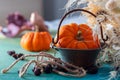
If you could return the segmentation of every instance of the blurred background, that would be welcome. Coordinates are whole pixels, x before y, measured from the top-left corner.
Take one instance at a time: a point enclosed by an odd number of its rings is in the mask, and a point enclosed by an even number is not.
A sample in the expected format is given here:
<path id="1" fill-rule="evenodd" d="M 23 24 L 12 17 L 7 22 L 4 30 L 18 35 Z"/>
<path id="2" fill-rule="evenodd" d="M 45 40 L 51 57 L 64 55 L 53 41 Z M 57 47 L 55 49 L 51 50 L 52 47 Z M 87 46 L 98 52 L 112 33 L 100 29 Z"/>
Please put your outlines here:
<path id="1" fill-rule="evenodd" d="M 67 2 L 67 0 L 1 0 L 0 5 L 0 25 L 4 26 L 5 24 L 5 20 L 8 15 L 9 14 L 17 11 L 18 12 L 25 16 L 25 18 L 29 19 L 31 13 L 35 11 L 37 11 L 42 17 L 43 15 L 43 18 L 47 21 L 51 21 L 57 19 L 59 19 L 64 13 L 64 9 L 63 9 L 65 5 Z"/>

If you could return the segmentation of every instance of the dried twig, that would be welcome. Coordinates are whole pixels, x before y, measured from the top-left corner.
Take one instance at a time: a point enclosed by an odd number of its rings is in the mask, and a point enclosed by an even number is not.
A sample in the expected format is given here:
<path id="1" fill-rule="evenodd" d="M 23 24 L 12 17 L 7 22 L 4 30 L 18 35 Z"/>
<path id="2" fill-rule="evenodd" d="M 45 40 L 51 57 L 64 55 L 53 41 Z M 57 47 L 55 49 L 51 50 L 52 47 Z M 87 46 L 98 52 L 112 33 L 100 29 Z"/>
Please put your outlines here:
<path id="1" fill-rule="evenodd" d="M 31 60 L 25 64 L 23 66 L 20 70 L 19 73 L 19 77 L 22 77 L 26 72 L 29 66 L 33 63 L 35 63 L 35 66 L 37 66 L 37 68 L 41 69 L 42 72 L 43 70 L 43 66 L 49 64 L 54 65 L 52 66 L 57 66 L 61 68 L 66 70 L 67 72 L 67 73 L 59 71 L 60 70 L 54 69 L 53 68 L 53 72 L 57 73 L 61 75 L 68 76 L 81 77 L 85 75 L 86 75 L 86 71 L 84 69 L 77 66 L 73 65 L 69 63 L 64 62 L 58 58 L 55 58 L 55 57 L 51 55 L 46 53 L 47 52 L 41 52 L 38 54 L 31 54 L 25 55 L 19 58 L 10 65 L 9 67 L 2 70 L 2 73 L 6 73 L 8 71 L 18 62 L 23 58 L 32 57 L 36 57 L 36 59 L 35 60 Z"/>

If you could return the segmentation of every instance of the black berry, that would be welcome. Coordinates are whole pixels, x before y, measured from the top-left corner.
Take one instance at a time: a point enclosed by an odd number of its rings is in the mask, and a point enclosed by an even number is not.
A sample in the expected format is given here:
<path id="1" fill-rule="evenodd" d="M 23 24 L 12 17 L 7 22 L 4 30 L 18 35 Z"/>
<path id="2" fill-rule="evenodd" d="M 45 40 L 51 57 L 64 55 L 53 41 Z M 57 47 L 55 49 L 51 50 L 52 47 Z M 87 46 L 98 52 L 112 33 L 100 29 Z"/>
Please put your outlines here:
<path id="1" fill-rule="evenodd" d="M 34 71 L 34 75 L 39 76 L 41 73 L 41 69 L 39 69 L 35 68 Z"/>
<path id="2" fill-rule="evenodd" d="M 25 55 L 21 53 L 19 53 L 18 55 L 17 53 L 17 58 L 19 58 Z M 21 59 L 24 60 L 24 58 Z"/>
<path id="3" fill-rule="evenodd" d="M 16 53 L 15 52 L 14 50 L 10 51 L 7 51 L 7 53 L 11 56 Z"/>
<path id="4" fill-rule="evenodd" d="M 14 54 L 12 55 L 14 59 L 18 59 L 17 54 Z"/>
<path id="5" fill-rule="evenodd" d="M 18 58 L 22 57 L 24 54 L 20 53 L 18 54 Z"/>
<path id="6" fill-rule="evenodd" d="M 6 52 L 15 59 L 17 59 L 25 55 L 23 53 L 15 54 L 17 53 L 13 50 L 9 51 Z M 23 60 L 24 60 L 24 58 L 20 59 Z"/>
<path id="7" fill-rule="evenodd" d="M 49 73 L 53 72 L 52 71 L 52 67 L 51 64 L 47 64 L 49 65 L 43 67 L 43 71 L 48 74 Z"/>

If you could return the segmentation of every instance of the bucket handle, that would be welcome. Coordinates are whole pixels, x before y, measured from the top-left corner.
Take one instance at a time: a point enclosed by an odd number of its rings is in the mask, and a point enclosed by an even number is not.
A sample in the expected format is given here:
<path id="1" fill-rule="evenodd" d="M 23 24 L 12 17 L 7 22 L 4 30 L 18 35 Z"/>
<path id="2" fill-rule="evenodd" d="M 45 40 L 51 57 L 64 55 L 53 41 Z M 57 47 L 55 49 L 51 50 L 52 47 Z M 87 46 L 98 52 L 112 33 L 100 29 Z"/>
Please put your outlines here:
<path id="1" fill-rule="evenodd" d="M 91 12 L 84 9 L 74 9 L 70 11 L 65 14 L 60 21 L 57 32 L 57 37 L 55 38 L 57 38 L 55 42 L 54 37 L 52 41 L 53 45 L 52 47 L 56 44 L 58 43 L 59 37 L 59 33 L 60 27 L 63 21 L 66 17 L 68 15 L 71 13 L 79 11 L 82 11 L 90 14 L 94 17 L 97 18 L 97 16 Z M 101 23 L 102 21 L 97 20 L 100 26 L 101 36 L 102 39 L 104 43 L 105 45 L 105 43 L 108 39 L 108 36 L 106 34 L 106 38 L 104 38 L 103 33 L 102 24 Z"/>

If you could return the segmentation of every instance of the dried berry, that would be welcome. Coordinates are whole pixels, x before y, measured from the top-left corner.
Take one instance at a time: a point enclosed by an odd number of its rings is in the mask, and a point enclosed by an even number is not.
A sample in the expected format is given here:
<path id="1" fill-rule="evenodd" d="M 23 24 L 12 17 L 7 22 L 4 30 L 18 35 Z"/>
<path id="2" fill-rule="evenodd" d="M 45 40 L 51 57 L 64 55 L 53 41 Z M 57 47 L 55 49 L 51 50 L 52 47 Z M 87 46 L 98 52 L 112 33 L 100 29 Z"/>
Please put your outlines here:
<path id="1" fill-rule="evenodd" d="M 10 51 L 7 51 L 7 53 L 11 56 L 16 53 L 15 52 L 14 50 Z"/>
<path id="2" fill-rule="evenodd" d="M 20 53 L 18 54 L 18 58 L 22 57 L 24 54 Z"/>
<path id="3" fill-rule="evenodd" d="M 17 53 L 13 50 L 9 51 L 6 52 L 15 59 L 17 59 L 25 55 L 23 53 L 15 54 Z M 24 60 L 24 58 L 20 59 L 23 60 Z"/>
<path id="4" fill-rule="evenodd" d="M 14 54 L 11 56 L 15 59 L 19 59 L 18 58 L 16 54 Z"/>
<path id="5" fill-rule="evenodd" d="M 39 76 L 41 73 L 41 69 L 35 68 L 34 71 L 34 75 Z"/>
<path id="6" fill-rule="evenodd" d="M 21 53 L 19 53 L 18 55 L 17 53 L 17 58 L 19 58 L 25 55 Z M 23 58 L 20 60 L 24 60 L 24 58 Z"/>
<path id="7" fill-rule="evenodd" d="M 53 68 L 52 68 L 51 64 L 47 64 L 49 65 L 43 67 L 43 71 L 48 74 L 49 73 L 51 73 Z"/>

